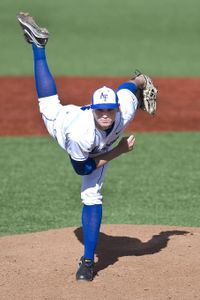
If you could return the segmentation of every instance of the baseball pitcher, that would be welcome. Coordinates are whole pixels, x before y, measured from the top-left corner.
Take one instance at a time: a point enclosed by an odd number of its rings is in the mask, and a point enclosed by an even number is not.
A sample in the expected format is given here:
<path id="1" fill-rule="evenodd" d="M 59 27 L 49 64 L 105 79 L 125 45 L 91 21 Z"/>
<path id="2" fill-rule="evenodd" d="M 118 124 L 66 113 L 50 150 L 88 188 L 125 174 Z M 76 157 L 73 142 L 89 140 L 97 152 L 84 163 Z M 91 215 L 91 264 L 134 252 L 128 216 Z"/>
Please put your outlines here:
<path id="1" fill-rule="evenodd" d="M 102 217 L 102 204 L 103 198 L 101 190 L 108 164 L 108 162 L 119 156 L 132 150 L 135 144 L 135 139 L 133 135 L 126 137 L 120 137 L 129 122 L 133 119 L 138 108 L 140 108 L 153 115 L 156 110 L 156 100 L 157 90 L 149 77 L 137 72 L 133 78 L 121 84 L 116 91 L 106 86 L 101 87 L 94 91 L 90 104 L 82 107 L 74 105 L 62 105 L 58 95 L 55 81 L 48 67 L 45 50 L 49 35 L 48 30 L 37 25 L 29 13 L 21 12 L 16 16 L 23 31 L 26 41 L 32 45 L 34 64 L 34 69 L 36 88 L 38 97 L 39 107 L 45 125 L 49 133 L 68 154 L 72 165 L 76 173 L 82 176 L 81 195 L 81 200 L 83 204 L 82 215 L 82 222 L 84 238 L 84 253 L 80 260 L 79 266 L 76 275 L 77 280 L 92 281 L 94 276 L 94 256 L 99 234 Z M 113 143 L 119 140 L 118 144 L 113 148 Z"/>

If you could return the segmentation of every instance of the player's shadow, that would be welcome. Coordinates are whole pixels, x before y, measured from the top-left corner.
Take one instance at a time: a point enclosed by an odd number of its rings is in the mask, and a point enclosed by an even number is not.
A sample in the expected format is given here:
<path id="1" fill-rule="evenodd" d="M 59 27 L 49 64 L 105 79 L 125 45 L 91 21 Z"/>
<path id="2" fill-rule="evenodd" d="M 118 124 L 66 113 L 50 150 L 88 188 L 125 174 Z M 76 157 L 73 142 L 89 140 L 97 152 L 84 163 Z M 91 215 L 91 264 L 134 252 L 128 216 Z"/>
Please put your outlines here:
<path id="1" fill-rule="evenodd" d="M 98 262 L 95 265 L 95 275 L 100 271 L 117 262 L 119 257 L 130 256 L 134 256 L 151 255 L 157 253 L 166 247 L 171 236 L 176 235 L 184 235 L 190 233 L 186 231 L 176 230 L 172 230 L 170 231 L 163 231 L 156 235 L 153 235 L 152 238 L 145 242 L 143 242 L 137 238 L 122 236 L 114 236 L 108 235 L 102 232 L 100 232 L 99 236 L 98 245 L 95 253 L 98 258 Z M 82 227 L 80 227 L 76 229 L 75 228 L 74 232 L 78 240 L 83 244 L 83 236 Z"/>

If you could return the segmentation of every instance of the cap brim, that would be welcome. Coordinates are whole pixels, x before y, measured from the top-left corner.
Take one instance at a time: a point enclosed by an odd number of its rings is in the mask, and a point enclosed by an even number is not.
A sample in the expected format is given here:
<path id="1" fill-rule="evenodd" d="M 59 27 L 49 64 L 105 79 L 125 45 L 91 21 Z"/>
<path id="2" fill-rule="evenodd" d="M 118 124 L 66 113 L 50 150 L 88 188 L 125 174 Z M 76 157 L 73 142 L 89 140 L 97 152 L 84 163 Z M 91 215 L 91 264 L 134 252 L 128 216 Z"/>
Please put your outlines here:
<path id="1" fill-rule="evenodd" d="M 104 103 L 100 104 L 92 104 L 91 107 L 93 109 L 115 109 L 119 107 L 119 104 L 117 103 L 109 103 L 103 104 Z"/>

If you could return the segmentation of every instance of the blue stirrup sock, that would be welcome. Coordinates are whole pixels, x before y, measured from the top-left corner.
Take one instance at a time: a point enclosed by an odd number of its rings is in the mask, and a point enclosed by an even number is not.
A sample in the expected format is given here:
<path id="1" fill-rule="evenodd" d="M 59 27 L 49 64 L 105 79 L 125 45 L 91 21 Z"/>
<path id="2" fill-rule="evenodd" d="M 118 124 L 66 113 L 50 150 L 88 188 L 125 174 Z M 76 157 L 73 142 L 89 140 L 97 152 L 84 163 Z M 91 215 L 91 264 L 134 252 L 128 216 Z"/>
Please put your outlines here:
<path id="1" fill-rule="evenodd" d="M 57 90 L 56 86 L 55 81 L 48 67 L 48 66 L 45 53 L 45 48 L 40 48 L 38 47 L 34 44 L 32 44 L 33 53 L 34 59 L 34 67 L 35 81 L 38 98 L 41 98 L 50 96 L 55 95 L 57 94 Z"/>
<path id="2" fill-rule="evenodd" d="M 82 215 L 83 234 L 84 236 L 84 258 L 94 260 L 94 255 L 98 239 L 100 228 L 102 217 L 102 205 L 85 205 L 83 206 Z"/>

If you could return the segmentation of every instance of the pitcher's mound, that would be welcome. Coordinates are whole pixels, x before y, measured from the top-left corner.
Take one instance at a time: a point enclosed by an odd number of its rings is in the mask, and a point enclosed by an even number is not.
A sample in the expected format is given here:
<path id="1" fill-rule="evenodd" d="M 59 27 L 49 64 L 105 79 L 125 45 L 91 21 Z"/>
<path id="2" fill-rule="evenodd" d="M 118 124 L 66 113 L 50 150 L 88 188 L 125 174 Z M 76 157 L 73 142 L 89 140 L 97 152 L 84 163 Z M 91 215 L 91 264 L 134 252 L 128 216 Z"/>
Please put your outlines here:
<path id="1" fill-rule="evenodd" d="M 31 299 L 38 300 L 46 299 L 51 300 L 99 299 L 118 300 L 138 300 L 148 299 L 159 300 L 172 299 L 177 300 L 200 299 L 199 285 L 200 279 L 199 251 L 200 247 L 200 228 L 196 228 L 136 225 L 102 225 L 96 256 L 96 275 L 93 282 L 76 282 L 75 275 L 79 259 L 83 251 L 82 228 L 68 228 L 60 230 L 52 230 L 45 232 L 4 237 L 0 237 L 0 300 L 27 300 Z"/>

